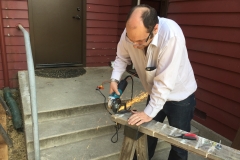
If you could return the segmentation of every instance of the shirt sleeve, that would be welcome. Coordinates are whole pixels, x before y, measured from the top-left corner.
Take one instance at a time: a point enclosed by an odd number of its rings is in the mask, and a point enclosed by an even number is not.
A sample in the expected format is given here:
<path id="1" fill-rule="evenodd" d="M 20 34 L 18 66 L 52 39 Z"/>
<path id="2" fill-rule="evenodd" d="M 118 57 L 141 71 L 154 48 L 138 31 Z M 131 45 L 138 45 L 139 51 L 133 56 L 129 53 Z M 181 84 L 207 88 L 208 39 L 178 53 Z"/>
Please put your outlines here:
<path id="1" fill-rule="evenodd" d="M 173 89 L 177 78 L 181 60 L 182 58 L 183 51 L 185 44 L 178 41 L 177 37 L 172 37 L 164 47 L 162 51 L 161 52 L 163 53 L 159 53 L 158 61 L 158 65 L 156 69 L 156 75 L 154 78 L 153 83 L 152 92 L 150 95 L 150 100 L 144 111 L 149 117 L 155 117 L 157 114 L 163 107 L 170 93 Z"/>
<path id="2" fill-rule="evenodd" d="M 127 45 L 125 41 L 126 32 L 124 29 L 124 32 L 123 32 L 117 47 L 117 55 L 113 65 L 113 71 L 111 77 L 112 78 L 119 80 L 120 80 L 121 77 L 124 72 L 125 72 L 127 65 L 130 65 L 131 64 L 131 60 L 127 50 Z"/>

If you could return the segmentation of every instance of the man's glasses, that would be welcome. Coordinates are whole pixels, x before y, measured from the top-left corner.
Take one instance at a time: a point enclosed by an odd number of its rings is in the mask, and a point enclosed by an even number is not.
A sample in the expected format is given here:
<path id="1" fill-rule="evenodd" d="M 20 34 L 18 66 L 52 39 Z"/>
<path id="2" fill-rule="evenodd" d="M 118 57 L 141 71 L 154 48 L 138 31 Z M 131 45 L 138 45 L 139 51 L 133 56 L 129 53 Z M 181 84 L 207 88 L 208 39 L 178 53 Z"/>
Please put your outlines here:
<path id="1" fill-rule="evenodd" d="M 154 29 L 154 26 L 153 28 L 149 34 L 149 35 L 146 40 L 147 43 Z"/>
<path id="2" fill-rule="evenodd" d="M 154 26 L 153 28 L 146 39 L 146 41 L 142 40 L 141 40 L 134 42 L 132 42 L 128 37 L 126 32 L 126 41 L 130 43 L 134 46 L 142 46 L 144 42 L 145 43 L 148 42 L 151 36 L 154 29 Z"/>

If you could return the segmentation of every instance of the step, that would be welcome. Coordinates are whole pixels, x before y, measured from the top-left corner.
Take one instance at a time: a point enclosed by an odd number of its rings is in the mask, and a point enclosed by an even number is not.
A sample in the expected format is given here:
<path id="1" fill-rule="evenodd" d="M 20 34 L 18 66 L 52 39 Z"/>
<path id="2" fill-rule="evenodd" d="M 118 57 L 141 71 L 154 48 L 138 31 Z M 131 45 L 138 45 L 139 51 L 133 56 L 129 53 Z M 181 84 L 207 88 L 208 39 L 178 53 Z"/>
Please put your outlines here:
<path id="1" fill-rule="evenodd" d="M 99 91 L 96 90 L 96 87 L 109 80 L 112 72 L 112 68 L 108 67 L 94 67 L 88 68 L 87 66 L 86 70 L 86 74 L 75 78 L 59 79 L 39 77 L 36 76 L 37 106 L 38 111 L 39 115 L 39 122 L 47 118 L 50 118 L 55 116 L 59 117 L 64 116 L 65 111 L 69 111 L 67 115 L 76 114 L 74 111 L 76 108 L 76 112 L 82 112 L 82 106 L 89 106 L 89 107 L 98 105 L 104 103 L 104 98 Z M 31 122 L 31 112 L 30 93 L 28 81 L 28 71 L 21 71 L 18 73 L 19 81 L 19 85 L 22 103 L 23 109 L 24 120 L 27 123 Z M 139 79 L 133 76 L 134 83 L 134 87 L 133 95 L 137 95 L 144 90 Z M 123 100 L 129 100 L 131 96 L 132 90 L 132 83 L 129 79 L 128 84 L 121 98 Z M 109 83 L 104 83 L 104 89 L 101 91 L 106 98 L 108 97 L 109 93 Z M 125 72 L 122 77 L 123 78 L 130 74 Z"/>
<path id="2" fill-rule="evenodd" d="M 102 158 L 106 157 L 110 157 L 117 151 L 121 152 L 120 151 L 122 146 L 123 136 L 121 131 L 118 142 L 114 143 L 111 142 L 111 140 L 112 134 L 110 134 L 102 136 L 84 140 L 69 144 L 60 146 L 57 146 L 52 148 L 41 150 L 41 160 L 75 160 L 89 160 L 98 158 L 102 157 Z M 33 152 L 32 152 L 30 153 L 29 154 L 29 160 L 33 160 Z"/>
<path id="3" fill-rule="evenodd" d="M 115 132 L 115 124 L 111 119 L 109 114 L 105 111 L 101 111 L 94 114 L 86 114 L 84 115 L 65 118 L 49 121 L 39 123 L 39 131 L 40 149 L 44 149 L 53 147 L 87 139 Z M 29 152 L 33 150 L 33 143 L 32 126 L 27 124 L 25 129 L 26 135 L 26 139 L 28 153 Z"/>

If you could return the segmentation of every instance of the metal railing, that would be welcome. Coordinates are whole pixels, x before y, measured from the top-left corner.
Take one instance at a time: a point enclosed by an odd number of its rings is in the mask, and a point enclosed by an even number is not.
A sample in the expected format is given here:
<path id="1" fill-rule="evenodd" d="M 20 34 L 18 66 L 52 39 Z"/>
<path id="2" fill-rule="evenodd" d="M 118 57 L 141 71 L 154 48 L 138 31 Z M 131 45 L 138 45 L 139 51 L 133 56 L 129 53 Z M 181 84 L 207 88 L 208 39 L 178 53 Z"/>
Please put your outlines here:
<path id="1" fill-rule="evenodd" d="M 30 39 L 29 34 L 20 23 L 18 26 L 18 27 L 23 33 L 24 37 L 26 53 L 27 61 L 28 75 L 29 79 L 30 97 L 31 108 L 32 116 L 33 135 L 34 143 L 34 148 L 35 160 L 40 160 L 40 154 L 39 143 L 38 124 L 38 112 L 37 107 L 36 90 L 35 75 L 33 59 L 32 54 Z"/>

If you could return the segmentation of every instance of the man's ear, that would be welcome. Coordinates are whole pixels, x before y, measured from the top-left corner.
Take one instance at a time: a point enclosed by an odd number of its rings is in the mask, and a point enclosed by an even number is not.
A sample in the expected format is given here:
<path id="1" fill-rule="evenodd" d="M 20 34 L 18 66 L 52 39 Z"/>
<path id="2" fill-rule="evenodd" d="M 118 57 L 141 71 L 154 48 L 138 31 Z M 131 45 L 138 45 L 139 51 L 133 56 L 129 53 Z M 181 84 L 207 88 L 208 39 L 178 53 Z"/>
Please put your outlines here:
<path id="1" fill-rule="evenodd" d="M 156 24 L 154 27 L 154 31 L 153 29 L 155 35 L 157 33 L 159 24 Z"/>

